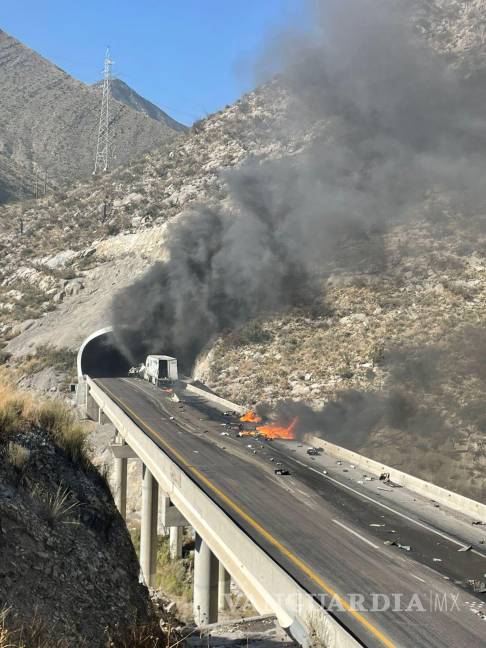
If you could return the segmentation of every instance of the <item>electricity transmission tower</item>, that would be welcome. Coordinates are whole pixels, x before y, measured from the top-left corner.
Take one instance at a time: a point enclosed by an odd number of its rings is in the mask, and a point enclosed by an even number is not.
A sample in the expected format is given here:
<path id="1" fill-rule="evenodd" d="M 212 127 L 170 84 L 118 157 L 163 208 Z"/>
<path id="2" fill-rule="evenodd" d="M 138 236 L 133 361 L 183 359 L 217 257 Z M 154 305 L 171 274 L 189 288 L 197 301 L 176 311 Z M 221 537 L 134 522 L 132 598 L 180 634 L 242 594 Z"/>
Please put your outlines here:
<path id="1" fill-rule="evenodd" d="M 96 154 L 94 170 L 94 175 L 99 171 L 107 172 L 110 155 L 110 122 L 111 80 L 112 78 L 111 71 L 113 63 L 110 56 L 110 50 L 108 47 L 105 54 L 104 67 L 104 72 L 103 89 L 100 116 L 98 134 Z"/>

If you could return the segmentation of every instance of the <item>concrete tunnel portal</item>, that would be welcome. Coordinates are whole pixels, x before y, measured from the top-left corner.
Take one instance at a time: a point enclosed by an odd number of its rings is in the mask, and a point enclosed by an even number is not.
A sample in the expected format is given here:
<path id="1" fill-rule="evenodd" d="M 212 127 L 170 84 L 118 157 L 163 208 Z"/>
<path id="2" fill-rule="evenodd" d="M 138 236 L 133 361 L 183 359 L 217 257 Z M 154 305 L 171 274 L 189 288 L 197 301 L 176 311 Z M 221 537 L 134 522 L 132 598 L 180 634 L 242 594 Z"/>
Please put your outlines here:
<path id="1" fill-rule="evenodd" d="M 84 375 L 88 375 L 93 378 L 112 377 L 123 376 L 127 375 L 131 365 L 130 361 L 120 352 L 115 343 L 112 327 L 105 327 L 94 332 L 84 340 L 79 349 L 77 357 L 77 368 L 78 378 Z"/>

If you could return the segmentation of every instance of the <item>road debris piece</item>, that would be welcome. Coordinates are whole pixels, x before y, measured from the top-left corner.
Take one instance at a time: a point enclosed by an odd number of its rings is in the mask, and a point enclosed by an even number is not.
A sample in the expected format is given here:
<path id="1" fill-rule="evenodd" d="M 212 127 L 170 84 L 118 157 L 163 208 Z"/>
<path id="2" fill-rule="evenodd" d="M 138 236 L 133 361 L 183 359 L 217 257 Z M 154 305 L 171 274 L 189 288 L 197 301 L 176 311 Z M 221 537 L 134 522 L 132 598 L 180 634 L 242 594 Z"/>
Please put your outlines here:
<path id="1" fill-rule="evenodd" d="M 365 481 L 373 481 L 374 479 L 373 477 L 367 476 L 365 475 L 364 477 Z"/>
<path id="2" fill-rule="evenodd" d="M 442 559 L 440 558 L 435 558 L 434 556 L 433 561 L 434 562 L 442 562 Z"/>
<path id="3" fill-rule="evenodd" d="M 473 521 L 472 524 L 473 525 L 480 526 L 478 525 L 483 525 L 486 524 L 482 521 Z"/>
<path id="4" fill-rule="evenodd" d="M 397 542 L 397 546 L 402 549 L 407 551 L 411 551 L 411 546 L 409 545 L 402 545 L 401 543 Z"/>
<path id="5" fill-rule="evenodd" d="M 397 546 L 397 547 L 406 551 L 411 551 L 411 546 L 409 545 L 404 545 L 399 542 L 400 541 L 394 540 L 386 540 L 385 539 L 384 544 L 390 546 Z"/>
<path id="6" fill-rule="evenodd" d="M 368 525 L 371 527 L 385 527 L 385 524 L 372 523 Z"/>
<path id="7" fill-rule="evenodd" d="M 388 492 L 393 492 L 393 490 L 391 489 L 381 488 L 379 487 L 376 489 L 381 491 Z"/>
<path id="8" fill-rule="evenodd" d="M 471 545 L 464 545 L 464 546 L 458 549 L 458 552 L 465 552 L 469 551 L 472 547 Z"/>
<path id="9" fill-rule="evenodd" d="M 486 593 L 486 582 L 483 581 L 479 579 L 470 579 L 465 582 L 472 588 L 475 593 Z"/>

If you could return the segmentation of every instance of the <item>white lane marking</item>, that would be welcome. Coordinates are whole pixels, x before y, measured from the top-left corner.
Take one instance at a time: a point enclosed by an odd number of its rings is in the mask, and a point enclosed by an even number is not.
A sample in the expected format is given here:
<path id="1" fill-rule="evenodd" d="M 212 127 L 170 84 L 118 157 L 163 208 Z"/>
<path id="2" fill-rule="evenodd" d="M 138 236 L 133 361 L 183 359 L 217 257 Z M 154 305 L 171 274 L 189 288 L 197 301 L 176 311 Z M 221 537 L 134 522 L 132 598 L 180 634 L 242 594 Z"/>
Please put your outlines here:
<path id="1" fill-rule="evenodd" d="M 429 525 L 400 512 L 381 502 L 322 472 L 303 462 L 294 457 L 289 457 L 300 465 L 303 466 L 338 485 L 343 487 L 363 498 L 368 500 L 381 507 L 437 535 L 462 548 L 466 545 L 445 533 L 434 528 Z M 475 549 L 471 549 L 471 553 L 474 553 L 479 556 L 486 559 L 486 555 Z M 148 391 L 144 389 L 145 385 L 141 386 L 137 384 L 136 387 L 141 391 L 148 395 Z M 133 385 L 130 379 L 122 378 L 123 381 Z M 168 410 L 162 406 L 165 412 Z M 184 429 L 183 425 L 180 426 Z"/>
<path id="2" fill-rule="evenodd" d="M 303 466 L 325 478 L 345 488 L 363 498 L 368 500 L 385 509 L 431 532 L 462 548 L 465 544 L 440 531 L 426 524 L 394 509 L 391 507 L 365 494 L 338 480 L 333 478 L 328 475 L 297 459 L 293 458 L 295 462 Z M 486 556 L 476 550 L 471 550 L 481 557 L 486 558 Z"/>
<path id="3" fill-rule="evenodd" d="M 335 519 L 331 521 L 344 529 L 375 549 L 378 550 L 379 548 L 378 546 L 363 536 L 352 529 L 348 527 L 339 521 Z"/>
<path id="4" fill-rule="evenodd" d="M 426 581 L 418 576 L 412 573 L 413 574 L 410 574 L 412 577 L 418 580 L 423 583 L 426 583 Z"/>

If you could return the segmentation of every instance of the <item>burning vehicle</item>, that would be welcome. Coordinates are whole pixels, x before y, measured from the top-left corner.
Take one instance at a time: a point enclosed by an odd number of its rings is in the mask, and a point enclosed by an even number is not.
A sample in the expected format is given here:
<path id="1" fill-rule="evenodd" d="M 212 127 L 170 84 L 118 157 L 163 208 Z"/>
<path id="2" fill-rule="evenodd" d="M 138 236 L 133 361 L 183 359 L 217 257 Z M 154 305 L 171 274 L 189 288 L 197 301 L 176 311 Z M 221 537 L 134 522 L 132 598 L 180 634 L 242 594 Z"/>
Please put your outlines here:
<path id="1" fill-rule="evenodd" d="M 244 427 L 238 431 L 237 436 L 242 437 L 264 438 L 270 440 L 274 439 L 291 440 L 295 439 L 295 431 L 297 424 L 297 418 L 294 418 L 287 427 L 271 423 L 267 425 L 257 425 L 263 422 L 261 417 L 257 416 L 254 411 L 250 411 L 239 418 L 243 424 L 251 424 L 251 427 Z"/>

